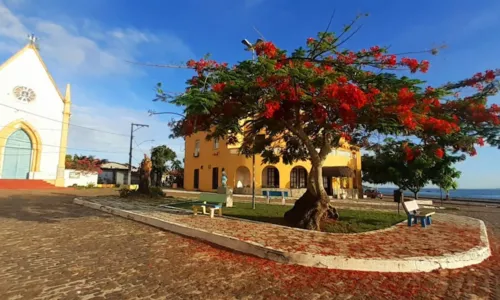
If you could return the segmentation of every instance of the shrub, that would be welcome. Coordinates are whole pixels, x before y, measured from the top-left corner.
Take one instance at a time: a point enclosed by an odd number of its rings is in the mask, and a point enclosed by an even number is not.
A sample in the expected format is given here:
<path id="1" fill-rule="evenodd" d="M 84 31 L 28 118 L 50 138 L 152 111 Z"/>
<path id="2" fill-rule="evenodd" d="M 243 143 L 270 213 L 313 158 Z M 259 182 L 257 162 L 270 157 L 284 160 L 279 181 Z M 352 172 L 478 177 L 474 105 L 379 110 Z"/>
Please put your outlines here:
<path id="1" fill-rule="evenodd" d="M 119 190 L 119 194 L 121 198 L 127 198 L 133 191 L 129 190 L 131 189 L 125 188 L 123 188 Z"/>
<path id="2" fill-rule="evenodd" d="M 151 197 L 165 197 L 165 193 L 163 191 L 160 187 L 150 187 L 150 193 Z"/>

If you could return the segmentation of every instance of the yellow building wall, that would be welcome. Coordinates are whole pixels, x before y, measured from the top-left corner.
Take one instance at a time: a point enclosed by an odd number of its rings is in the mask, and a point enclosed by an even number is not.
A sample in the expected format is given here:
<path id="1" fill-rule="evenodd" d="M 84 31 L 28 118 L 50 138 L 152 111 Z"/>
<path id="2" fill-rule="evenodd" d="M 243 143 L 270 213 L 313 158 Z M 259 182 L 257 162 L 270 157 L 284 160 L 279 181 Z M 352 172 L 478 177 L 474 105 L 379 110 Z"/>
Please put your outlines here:
<path id="1" fill-rule="evenodd" d="M 220 187 L 221 181 L 222 168 L 224 168 L 228 177 L 227 186 L 236 187 L 237 182 L 236 175 L 238 167 L 246 167 L 249 172 L 251 186 L 252 162 L 252 158 L 232 153 L 238 153 L 238 146 L 232 145 L 227 145 L 224 140 L 220 140 L 218 149 L 214 149 L 214 140 L 206 141 L 206 134 L 203 132 L 199 132 L 185 138 L 185 159 L 184 188 L 187 190 L 194 190 L 194 170 L 199 169 L 199 185 L 198 190 L 203 191 L 214 191 L 212 188 L 212 168 L 218 168 L 218 175 L 217 182 Z M 301 161 L 297 162 L 292 165 L 287 165 L 281 162 L 273 165 L 267 164 L 263 166 L 261 156 L 256 154 L 255 161 L 255 171 L 256 189 L 262 188 L 263 170 L 268 166 L 273 166 L 277 168 L 279 172 L 279 188 L 290 188 L 290 177 L 292 169 L 300 166 L 305 168 L 308 174 L 311 167 L 310 161 Z M 361 190 L 361 159 L 360 150 L 352 151 L 344 148 L 343 151 L 347 151 L 352 153 L 352 157 L 329 155 L 325 162 L 324 167 L 333 166 L 347 166 L 356 172 L 355 178 L 350 178 L 346 179 L 345 188 L 357 188 Z M 335 178 L 332 183 L 332 187 L 334 191 L 340 187 L 340 179 Z M 196 140 L 199 140 L 200 146 L 199 157 L 194 157 Z"/>

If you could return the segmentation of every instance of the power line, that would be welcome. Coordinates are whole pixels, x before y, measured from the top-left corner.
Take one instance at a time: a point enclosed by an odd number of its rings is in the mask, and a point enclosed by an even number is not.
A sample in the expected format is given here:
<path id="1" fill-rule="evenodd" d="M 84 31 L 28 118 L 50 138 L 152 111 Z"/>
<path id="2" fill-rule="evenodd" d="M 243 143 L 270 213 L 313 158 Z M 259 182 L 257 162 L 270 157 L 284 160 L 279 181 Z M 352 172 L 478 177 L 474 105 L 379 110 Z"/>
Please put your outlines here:
<path id="1" fill-rule="evenodd" d="M 38 128 L 35 130 L 40 131 L 62 131 L 62 128 Z M 5 125 L 1 126 L 0 124 L 0 127 L 9 128 L 20 129 L 20 128 L 14 125 Z"/>
<path id="2" fill-rule="evenodd" d="M 88 127 L 67 122 L 62 122 L 62 121 L 50 118 L 40 115 L 24 110 L 0 103 L 0 105 L 14 110 L 19 111 L 36 116 L 42 118 L 63 124 L 68 124 L 68 125 L 94 131 L 99 132 L 115 135 L 120 136 L 124 136 L 129 137 L 129 135 L 127 134 L 118 133 L 114 132 L 106 131 L 98 129 Z"/>
<path id="3" fill-rule="evenodd" d="M 7 153 L 3 153 L 2 157 L 3 156 L 22 156 L 27 155 L 25 156 L 32 155 L 31 153 L 22 154 L 24 153 L 18 154 L 20 153 L 11 153 L 13 154 Z M 32 148 L 27 148 L 13 147 L 5 146 L 4 148 L 16 149 L 33 150 Z M 103 152 L 103 153 L 116 154 L 124 154 L 128 152 L 126 152 L 120 151 L 122 152 L 116 152 L 111 151 L 107 152 Z M 41 153 L 46 154 L 58 154 L 61 152 L 49 151 L 44 151 Z M 89 150 L 78 150 L 76 151 L 88 152 L 92 152 L 93 150 L 87 151 Z M 133 148 L 136 150 L 140 150 L 141 149 L 137 149 Z"/>
<path id="4" fill-rule="evenodd" d="M 138 144 L 136 140 L 134 140 L 135 143 L 138 149 L 136 149 L 147 155 L 147 154 L 148 153 L 143 150 L 142 149 L 139 144 Z"/>
<path id="5" fill-rule="evenodd" d="M 110 153 L 128 153 L 124 151 L 119 152 L 103 150 L 87 149 L 76 148 L 68 147 L 61 147 L 67 149 L 79 151 L 93 152 Z M 0 137 L 0 139 L 6 139 L 10 140 L 24 143 L 29 144 L 27 143 L 31 144 L 31 142 L 27 142 L 23 140 L 15 139 L 10 138 Z M 43 146 L 50 147 L 61 148 L 59 145 L 41 144 Z M 11 147 L 9 148 L 13 148 L 15 147 Z M 5 147 L 8 148 L 10 147 Z"/>

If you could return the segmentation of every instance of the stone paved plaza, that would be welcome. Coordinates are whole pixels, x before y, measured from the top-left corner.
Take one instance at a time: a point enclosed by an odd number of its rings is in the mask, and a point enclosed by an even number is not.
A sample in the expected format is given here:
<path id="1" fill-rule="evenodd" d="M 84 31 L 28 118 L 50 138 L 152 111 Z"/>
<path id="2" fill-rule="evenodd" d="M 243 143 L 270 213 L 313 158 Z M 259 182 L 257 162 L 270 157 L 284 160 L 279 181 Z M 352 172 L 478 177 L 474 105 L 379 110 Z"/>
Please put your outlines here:
<path id="1" fill-rule="evenodd" d="M 358 234 L 336 234 L 304 230 L 258 222 L 249 222 L 244 220 L 221 218 L 211 218 L 206 215 L 194 216 L 189 210 L 185 213 L 169 210 L 163 210 L 155 205 L 148 205 L 143 202 L 124 201 L 117 197 L 82 198 L 82 199 L 110 207 L 117 208 L 136 213 L 140 215 L 152 217 L 172 223 L 179 224 L 202 230 L 236 238 L 243 241 L 253 242 L 271 248 L 285 251 L 358 258 L 404 258 L 424 256 L 438 256 L 463 252 L 483 245 L 480 239 L 480 225 L 478 220 L 446 214 L 437 214 L 433 216 L 433 225 L 426 228 L 419 226 L 408 227 L 405 221 L 388 229 Z"/>
<path id="2" fill-rule="evenodd" d="M 128 220 L 76 205 L 72 203 L 74 196 L 107 193 L 95 190 L 82 191 L 30 192 L 0 191 L 0 299 L 294 299 L 499 299 L 500 263 L 499 259 L 500 209 L 476 207 L 463 209 L 456 212 L 485 220 L 489 229 L 493 257 L 479 265 L 457 270 L 441 270 L 423 274 L 399 274 L 344 271 L 285 265 L 224 250 L 220 248 Z"/>

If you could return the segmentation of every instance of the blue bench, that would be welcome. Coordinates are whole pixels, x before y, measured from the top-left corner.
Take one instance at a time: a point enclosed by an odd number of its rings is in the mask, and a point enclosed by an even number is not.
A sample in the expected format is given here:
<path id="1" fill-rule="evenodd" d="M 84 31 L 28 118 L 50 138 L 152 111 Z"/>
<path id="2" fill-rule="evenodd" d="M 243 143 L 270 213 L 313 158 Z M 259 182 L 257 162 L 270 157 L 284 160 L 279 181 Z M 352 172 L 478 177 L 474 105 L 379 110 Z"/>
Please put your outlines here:
<path id="1" fill-rule="evenodd" d="M 274 197 L 288 197 L 288 191 L 278 191 L 270 190 L 272 191 L 265 190 L 263 192 L 262 190 L 263 196 Z"/>
<path id="2" fill-rule="evenodd" d="M 435 214 L 435 212 L 431 212 L 423 214 L 419 212 L 419 208 L 418 204 L 416 200 L 411 200 L 413 201 L 409 201 L 403 202 L 403 206 L 407 214 L 407 218 L 408 226 L 412 226 L 414 224 L 418 224 L 419 219 L 420 221 L 421 225 L 424 229 L 427 226 L 432 224 L 432 218 L 431 216 Z"/>

